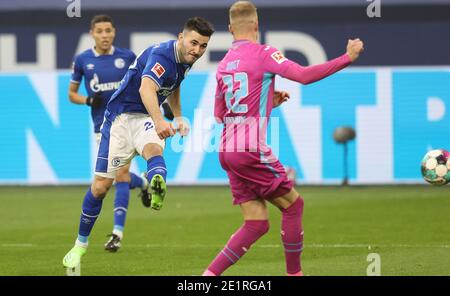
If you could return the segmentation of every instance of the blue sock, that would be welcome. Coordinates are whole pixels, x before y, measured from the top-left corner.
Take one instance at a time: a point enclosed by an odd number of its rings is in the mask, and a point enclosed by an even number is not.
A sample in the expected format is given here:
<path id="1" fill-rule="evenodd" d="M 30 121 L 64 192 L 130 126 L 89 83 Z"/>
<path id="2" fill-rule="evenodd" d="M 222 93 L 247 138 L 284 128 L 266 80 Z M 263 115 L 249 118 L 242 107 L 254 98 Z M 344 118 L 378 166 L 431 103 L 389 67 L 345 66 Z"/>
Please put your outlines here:
<path id="1" fill-rule="evenodd" d="M 135 174 L 130 172 L 130 176 L 131 180 L 129 184 L 129 188 L 131 189 L 138 188 L 142 188 L 143 184 L 143 182 L 142 178 Z"/>
<path id="2" fill-rule="evenodd" d="M 163 157 L 161 156 L 155 156 L 147 160 L 147 180 L 150 182 L 152 178 L 155 174 L 160 174 L 163 178 L 165 182 L 167 173 L 166 165 Z"/>
<path id="3" fill-rule="evenodd" d="M 90 187 L 85 196 L 82 206 L 82 212 L 80 218 L 79 231 L 78 236 L 78 240 L 83 243 L 87 243 L 88 237 L 101 210 L 102 206 L 103 199 L 95 198 L 92 193 Z"/>
<path id="4" fill-rule="evenodd" d="M 128 182 L 119 182 L 115 184 L 116 189 L 116 193 L 114 203 L 114 230 L 124 231 L 123 230 L 125 223 L 126 217 L 129 201 L 129 195 L 130 197 L 129 190 L 130 190 Z"/>

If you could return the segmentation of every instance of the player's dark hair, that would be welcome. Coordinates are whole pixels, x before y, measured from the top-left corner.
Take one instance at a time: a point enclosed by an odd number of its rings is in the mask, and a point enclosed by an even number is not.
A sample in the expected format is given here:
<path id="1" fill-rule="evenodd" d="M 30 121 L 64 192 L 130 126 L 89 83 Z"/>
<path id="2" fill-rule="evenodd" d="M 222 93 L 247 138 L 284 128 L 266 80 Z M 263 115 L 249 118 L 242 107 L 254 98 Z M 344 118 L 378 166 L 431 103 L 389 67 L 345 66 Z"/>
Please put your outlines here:
<path id="1" fill-rule="evenodd" d="M 214 29 L 212 24 L 201 17 L 193 17 L 189 19 L 188 19 L 186 23 L 185 22 L 183 30 L 195 31 L 201 35 L 204 36 L 209 37 L 214 33 Z"/>
<path id="2" fill-rule="evenodd" d="M 114 28 L 114 23 L 112 18 L 109 15 L 103 14 L 100 15 L 95 15 L 92 19 L 90 24 L 90 28 L 93 29 L 95 25 L 95 24 L 103 22 L 107 22 L 111 23 Z"/>

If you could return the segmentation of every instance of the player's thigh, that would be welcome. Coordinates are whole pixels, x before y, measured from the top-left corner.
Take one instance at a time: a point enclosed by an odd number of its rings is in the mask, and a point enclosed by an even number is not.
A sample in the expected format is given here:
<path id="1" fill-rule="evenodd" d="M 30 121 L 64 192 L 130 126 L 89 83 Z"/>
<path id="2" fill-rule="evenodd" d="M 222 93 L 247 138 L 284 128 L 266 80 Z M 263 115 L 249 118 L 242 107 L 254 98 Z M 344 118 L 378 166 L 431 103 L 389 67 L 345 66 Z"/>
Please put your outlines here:
<path id="1" fill-rule="evenodd" d="M 284 195 L 277 197 L 272 198 L 268 200 L 271 203 L 280 209 L 284 209 L 288 208 L 299 198 L 301 198 L 295 188 L 292 188 L 289 192 Z"/>
<path id="2" fill-rule="evenodd" d="M 133 140 L 133 144 L 137 152 L 147 160 L 152 157 L 158 155 L 162 155 L 163 151 L 165 147 L 165 140 L 160 139 L 156 132 L 154 123 L 151 117 L 147 115 L 143 114 L 130 114 L 130 121 L 131 133 Z"/>
<path id="3" fill-rule="evenodd" d="M 106 120 L 105 121 L 102 128 L 102 134 L 99 147 L 95 172 L 95 175 L 102 177 L 110 178 L 114 179 L 119 169 L 126 165 L 128 165 L 136 153 L 129 131 L 130 127 L 126 115 L 122 114 L 117 116 L 113 122 Z"/>
<path id="4" fill-rule="evenodd" d="M 128 184 L 131 180 L 129 170 L 130 170 L 131 162 L 127 164 L 126 164 L 118 169 L 115 178 L 116 182 L 128 182 Z"/>
<path id="5" fill-rule="evenodd" d="M 244 220 L 268 220 L 269 216 L 267 207 L 265 201 L 262 199 L 253 199 L 240 204 L 242 215 L 243 213 Z"/>

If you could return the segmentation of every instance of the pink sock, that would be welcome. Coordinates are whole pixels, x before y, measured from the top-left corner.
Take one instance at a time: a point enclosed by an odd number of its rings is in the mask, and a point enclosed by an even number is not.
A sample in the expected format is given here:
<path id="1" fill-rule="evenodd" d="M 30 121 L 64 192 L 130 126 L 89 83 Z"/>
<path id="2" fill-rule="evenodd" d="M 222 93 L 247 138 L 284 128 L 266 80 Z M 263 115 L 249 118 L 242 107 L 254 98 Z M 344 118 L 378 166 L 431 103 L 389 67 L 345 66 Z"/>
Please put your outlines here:
<path id="1" fill-rule="evenodd" d="M 248 250 L 254 242 L 255 242 L 269 230 L 269 222 L 266 220 L 246 220 L 242 227 L 235 232 L 227 243 L 223 250 L 219 253 L 202 275 L 220 275 L 229 267 L 240 259 Z"/>
<path id="2" fill-rule="evenodd" d="M 285 254 L 286 267 L 287 273 L 291 275 L 298 274 L 301 270 L 301 263 L 300 258 L 303 247 L 303 239 L 302 218 L 304 202 L 300 196 L 289 208 L 282 210 L 281 238 L 284 246 Z"/>

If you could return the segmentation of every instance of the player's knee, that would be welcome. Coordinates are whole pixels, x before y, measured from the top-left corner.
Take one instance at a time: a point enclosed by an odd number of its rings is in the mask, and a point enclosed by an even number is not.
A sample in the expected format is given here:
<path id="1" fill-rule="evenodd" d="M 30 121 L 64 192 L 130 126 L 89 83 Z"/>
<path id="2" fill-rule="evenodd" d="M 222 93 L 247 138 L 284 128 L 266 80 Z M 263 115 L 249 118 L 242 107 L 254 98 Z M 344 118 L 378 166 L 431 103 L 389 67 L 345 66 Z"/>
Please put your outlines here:
<path id="1" fill-rule="evenodd" d="M 270 224 L 268 220 L 263 220 L 265 221 L 262 221 L 260 230 L 262 235 L 266 234 L 269 230 L 270 228 Z"/>
<path id="2" fill-rule="evenodd" d="M 299 211 L 303 210 L 304 204 L 304 200 L 299 194 L 297 197 L 291 205 L 291 207 L 293 206 Z"/>
<path id="3" fill-rule="evenodd" d="M 104 198 L 106 195 L 112 184 L 111 184 L 108 182 L 94 182 L 91 187 L 92 194 L 97 198 Z"/>
<path id="4" fill-rule="evenodd" d="M 162 155 L 163 151 L 163 149 L 160 145 L 151 143 L 144 146 L 143 153 L 143 157 L 147 160 L 155 156 Z"/>
<path id="5" fill-rule="evenodd" d="M 258 234 L 260 236 L 262 236 L 268 232 L 270 228 L 270 224 L 268 220 L 253 220 L 251 226 L 252 230 Z M 248 222 L 247 224 L 249 224 Z"/>
<path id="6" fill-rule="evenodd" d="M 131 180 L 130 179 L 130 175 L 128 170 L 119 170 L 116 174 L 116 179 L 115 177 L 116 182 L 128 182 L 128 184 Z"/>

